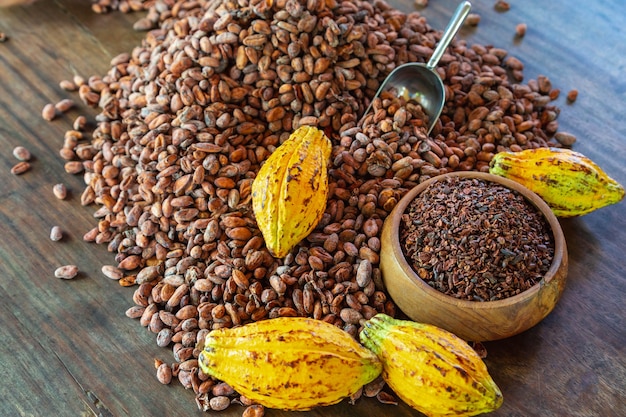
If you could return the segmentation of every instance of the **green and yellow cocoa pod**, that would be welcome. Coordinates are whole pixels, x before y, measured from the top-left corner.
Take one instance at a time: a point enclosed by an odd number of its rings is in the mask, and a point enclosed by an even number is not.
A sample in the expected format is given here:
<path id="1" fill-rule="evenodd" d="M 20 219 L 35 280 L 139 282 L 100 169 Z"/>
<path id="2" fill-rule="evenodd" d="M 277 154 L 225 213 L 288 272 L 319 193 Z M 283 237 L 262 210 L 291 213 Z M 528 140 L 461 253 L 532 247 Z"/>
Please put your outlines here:
<path id="1" fill-rule="evenodd" d="M 199 365 L 204 373 L 227 383 L 249 399 L 269 408 L 288 410 L 308 410 L 314 407 L 335 404 L 357 392 L 361 387 L 377 378 L 382 371 L 382 364 L 375 354 L 364 347 L 346 332 L 333 325 L 323 321 L 299 317 L 285 317 L 265 320 L 230 329 L 213 330 L 207 335 L 203 350 L 199 356 Z"/>
<path id="2" fill-rule="evenodd" d="M 261 231 L 268 249 L 275 257 L 283 257 L 316 227 L 325 211 L 328 192 L 328 177 L 327 166 L 332 148 L 331 142 L 320 129 L 310 126 L 302 126 L 292 133 L 289 138 L 274 151 L 261 167 L 252 184 L 252 205 L 258 226 Z"/>
<path id="3" fill-rule="evenodd" d="M 537 194 L 548 204 L 556 216 L 563 217 L 570 217 L 583 215 L 608 205 L 617 203 L 623 199 L 625 192 L 623 186 L 607 175 L 598 165 L 582 154 L 568 149 L 552 148 L 537 148 L 516 152 L 500 152 L 495 155 L 490 164 L 490 173 L 510 179 L 523 185 Z"/>
<path id="4" fill-rule="evenodd" d="M 501 392 L 489 374 L 486 365 L 474 350 L 464 341 L 452 333 L 431 325 L 395 319 L 384 314 L 378 314 L 366 322 L 359 338 L 363 344 L 378 355 L 383 364 L 383 378 L 398 396 L 409 405 L 429 417 L 460 416 L 465 417 L 493 411 L 499 408 L 503 401 Z"/>

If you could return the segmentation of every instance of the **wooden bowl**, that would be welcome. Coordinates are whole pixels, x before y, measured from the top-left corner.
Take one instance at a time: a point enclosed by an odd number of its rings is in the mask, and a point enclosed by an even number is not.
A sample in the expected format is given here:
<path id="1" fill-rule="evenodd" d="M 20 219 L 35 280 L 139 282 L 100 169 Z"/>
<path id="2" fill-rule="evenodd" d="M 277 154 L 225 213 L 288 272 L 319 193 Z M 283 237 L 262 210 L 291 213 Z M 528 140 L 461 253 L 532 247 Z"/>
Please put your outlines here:
<path id="1" fill-rule="evenodd" d="M 501 339 L 518 334 L 537 324 L 551 312 L 558 301 L 563 290 L 567 274 L 568 262 L 566 243 L 561 226 L 549 207 L 540 197 L 520 184 L 504 178 L 490 174 L 477 172 L 454 172 L 432 178 L 410 190 L 399 202 L 385 221 L 382 232 L 380 262 L 384 285 L 395 303 L 413 321 L 432 324 L 449 331 L 468 341 L 487 341 Z M 464 178 L 475 178 L 500 184 L 520 193 L 540 211 L 546 219 L 553 233 L 555 248 L 552 264 L 541 281 L 520 294 L 496 301 L 476 301 L 462 300 L 445 294 L 431 287 L 416 274 L 405 258 L 399 240 L 399 228 L 402 215 L 411 201 L 433 182 L 443 179 L 448 176 L 456 176 Z"/>

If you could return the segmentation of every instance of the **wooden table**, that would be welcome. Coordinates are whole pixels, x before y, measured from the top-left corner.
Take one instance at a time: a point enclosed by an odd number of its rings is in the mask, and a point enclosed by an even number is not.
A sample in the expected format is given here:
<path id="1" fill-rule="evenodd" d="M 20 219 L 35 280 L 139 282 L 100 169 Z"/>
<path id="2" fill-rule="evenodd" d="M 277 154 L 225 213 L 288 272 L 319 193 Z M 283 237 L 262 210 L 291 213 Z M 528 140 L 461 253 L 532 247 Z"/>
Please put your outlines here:
<path id="1" fill-rule="evenodd" d="M 100 267 L 113 261 L 105 247 L 84 243 L 81 236 L 94 225 L 93 208 L 79 205 L 82 178 L 65 174 L 59 152 L 64 134 L 77 114 L 95 114 L 82 107 L 51 123 L 41 119 L 41 108 L 68 96 L 57 84 L 75 73 L 85 76 L 106 73 L 111 58 L 138 45 L 144 34 L 132 31 L 132 25 L 142 14 L 93 14 L 86 0 L 42 0 L 35 5 L 0 10 L 0 28 L 10 39 L 0 45 L 0 294 L 0 416 L 86 416 L 199 416 L 192 394 L 177 384 L 163 386 L 154 378 L 153 357 L 171 361 L 171 350 L 156 347 L 153 335 L 123 314 L 132 303 L 132 291 L 102 276 Z M 505 403 L 493 416 L 527 416 L 616 417 L 626 415 L 626 319 L 624 314 L 626 234 L 626 212 L 624 202 L 579 218 L 561 221 L 569 247 L 570 269 L 566 291 L 553 313 L 533 329 L 510 339 L 487 343 L 487 366 L 504 393 Z M 561 109 L 560 128 L 579 137 L 575 149 L 588 155 L 619 182 L 626 185 L 626 76 L 626 16 L 619 0 L 575 4 L 566 0 L 511 1 L 511 9 L 503 14 L 493 9 L 494 0 L 476 0 L 473 11 L 483 17 L 475 30 L 464 28 L 459 35 L 472 41 L 504 48 L 524 62 L 526 80 L 545 74 L 562 93 L 557 103 Z M 389 406 L 367 398 L 352 406 L 346 403 L 302 414 L 325 416 L 350 416 L 419 415 L 405 405 Z M 455 0 L 433 0 L 423 12 L 433 27 L 443 29 L 456 4 Z M 19 177 L 8 173 L 15 161 L 10 151 L 19 144 L 33 152 L 32 169 Z M 80 264 L 81 276 L 71 282 L 54 278 L 53 271 L 59 264 Z M 52 184 L 64 182 L 72 192 L 66 201 L 55 200 L 51 191 Z M 48 237 L 51 226 L 60 225 L 67 232 L 62 242 L 52 242 Z M 575 104 L 566 104 L 565 92 L 577 88 L 581 94 Z M 528 24 L 526 37 L 515 39 L 515 24 Z M 413 9 L 411 0 L 391 1 L 405 12 Z M 239 416 L 242 409 L 234 406 L 222 415 Z M 292 415 L 268 410 L 270 416 Z"/>

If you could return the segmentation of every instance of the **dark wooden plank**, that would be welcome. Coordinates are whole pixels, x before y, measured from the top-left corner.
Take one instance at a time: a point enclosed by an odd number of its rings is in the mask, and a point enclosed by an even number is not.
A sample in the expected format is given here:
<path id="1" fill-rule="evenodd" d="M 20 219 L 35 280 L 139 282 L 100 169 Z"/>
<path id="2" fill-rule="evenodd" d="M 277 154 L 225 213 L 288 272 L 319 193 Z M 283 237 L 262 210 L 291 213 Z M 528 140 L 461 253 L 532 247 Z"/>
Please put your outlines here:
<path id="1" fill-rule="evenodd" d="M 35 5 L 0 10 L 0 29 L 11 38 L 0 46 L 0 178 L 0 326 L 2 330 L 0 384 L 0 415 L 41 415 L 43 406 L 48 414 L 122 416 L 199 415 L 192 394 L 176 384 L 164 388 L 155 380 L 152 362 L 155 357 L 171 362 L 171 351 L 156 347 L 153 335 L 122 314 L 132 303 L 132 292 L 103 277 L 99 266 L 113 262 L 106 248 L 83 243 L 80 236 L 95 224 L 91 209 L 79 206 L 82 178 L 64 174 L 58 150 L 74 116 L 90 111 L 82 107 L 49 124 L 39 117 L 42 106 L 68 96 L 57 84 L 75 73 L 85 76 L 107 72 L 110 59 L 121 52 L 130 52 L 143 36 L 130 28 L 142 14 L 94 15 L 84 0 L 41 1 Z M 626 384 L 626 320 L 622 311 L 626 284 L 623 271 L 626 248 L 626 224 L 623 202 L 581 218 L 562 221 L 569 247 L 570 269 L 566 291 L 554 312 L 537 327 L 510 339 L 487 344 L 489 369 L 505 395 L 504 406 L 493 416 L 615 416 L 626 415 L 623 388 Z M 509 12 L 495 12 L 492 1 L 476 1 L 472 10 L 482 16 L 477 29 L 464 28 L 459 35 L 469 41 L 498 46 L 524 61 L 526 80 L 545 74 L 562 93 L 557 102 L 561 108 L 560 127 L 580 138 L 574 147 L 594 159 L 614 178 L 626 185 L 626 126 L 622 123 L 626 108 L 626 81 L 622 75 L 626 64 L 626 15 L 620 12 L 620 0 L 586 3 L 584 9 L 565 0 L 512 2 Z M 390 407 L 369 399 L 301 414 L 307 416 L 347 416 L 420 415 L 406 406 Z M 433 0 L 421 11 L 433 28 L 444 28 L 457 2 L 452 0 Z M 18 178 L 7 173 L 15 161 L 10 154 L 12 147 L 22 143 L 36 155 L 30 172 Z M 53 269 L 64 262 L 81 264 L 81 277 L 68 283 L 51 277 Z M 52 196 L 51 185 L 64 181 L 72 191 L 68 201 L 58 201 Z M 47 238 L 51 225 L 60 224 L 67 232 L 64 242 L 54 243 Z M 529 25 L 524 39 L 514 38 L 514 26 L 522 21 Z M 574 87 L 581 92 L 575 104 L 566 104 L 565 93 Z M 406 11 L 414 10 L 410 0 L 395 0 L 390 3 Z M 234 407 L 221 415 L 239 416 L 242 408 Z M 292 415 L 271 410 L 267 416 Z"/>

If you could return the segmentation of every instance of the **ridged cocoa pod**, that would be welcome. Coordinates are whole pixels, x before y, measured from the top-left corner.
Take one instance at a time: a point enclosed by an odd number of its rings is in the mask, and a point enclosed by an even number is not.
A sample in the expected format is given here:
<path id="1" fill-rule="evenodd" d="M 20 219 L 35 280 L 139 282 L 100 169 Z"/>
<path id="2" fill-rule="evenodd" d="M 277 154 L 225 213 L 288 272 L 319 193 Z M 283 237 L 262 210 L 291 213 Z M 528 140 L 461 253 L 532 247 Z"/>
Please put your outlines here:
<path id="1" fill-rule="evenodd" d="M 346 332 L 333 325 L 323 321 L 299 317 L 284 317 L 248 324 L 237 328 L 213 330 L 207 335 L 203 349 L 197 362 L 204 373 L 227 383 L 246 398 L 270 408 L 289 410 L 307 410 L 314 407 L 334 404 L 353 394 L 380 375 L 382 366 L 376 355 L 361 345 Z"/>
<path id="2" fill-rule="evenodd" d="M 326 207 L 328 192 L 328 177 L 327 166 L 332 148 L 331 142 L 320 129 L 310 126 L 302 126 L 292 133 L 290 137 L 272 153 L 262 166 L 252 184 L 252 205 L 258 226 L 262 233 L 268 250 L 276 257 L 283 257 L 313 230 L 320 220 Z"/>
<path id="3" fill-rule="evenodd" d="M 602 169 L 583 154 L 568 149 L 554 148 L 537 148 L 516 152 L 501 152 L 495 155 L 490 164 L 490 173 L 510 179 L 523 185 L 537 194 L 549 205 L 556 216 L 563 217 L 570 217 L 583 215 L 608 205 L 617 203 L 623 199 L 625 192 L 623 187 L 605 173 Z"/>
<path id="4" fill-rule="evenodd" d="M 435 326 L 404 320 L 398 320 L 384 314 L 377 314 L 365 323 L 364 328 L 360 334 L 360 340 L 365 346 L 377 354 L 383 364 L 383 378 L 399 397 L 412 407 L 429 417 L 472 416 L 493 411 L 499 408 L 503 401 L 502 393 L 489 374 L 485 364 L 475 351 L 463 340 L 451 333 Z"/>

